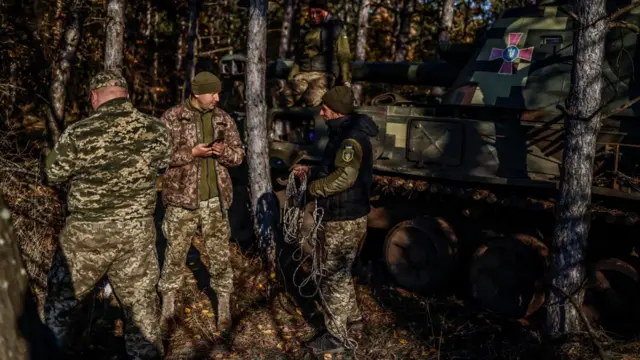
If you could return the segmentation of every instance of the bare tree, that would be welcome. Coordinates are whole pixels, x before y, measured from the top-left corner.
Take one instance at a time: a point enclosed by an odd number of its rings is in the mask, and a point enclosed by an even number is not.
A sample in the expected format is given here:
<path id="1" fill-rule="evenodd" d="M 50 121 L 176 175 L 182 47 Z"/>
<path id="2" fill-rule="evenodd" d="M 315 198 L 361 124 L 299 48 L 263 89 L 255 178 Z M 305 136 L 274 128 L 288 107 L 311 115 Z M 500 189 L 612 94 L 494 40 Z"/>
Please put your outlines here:
<path id="1" fill-rule="evenodd" d="M 124 30 L 125 18 L 124 14 L 126 5 L 124 0 L 109 0 L 107 10 L 106 38 L 105 43 L 105 49 L 104 70 L 112 70 L 121 71 L 123 65 L 124 47 Z"/>
<path id="2" fill-rule="evenodd" d="M 573 9 L 579 20 L 580 28 L 574 33 L 573 42 L 574 55 L 571 90 L 568 99 L 568 106 L 564 122 L 565 130 L 564 149 L 556 223 L 552 240 L 551 262 L 552 270 L 551 288 L 548 299 L 547 320 L 548 332 L 551 338 L 555 338 L 580 331 L 581 325 L 580 311 L 567 297 L 572 296 L 577 304 L 582 304 L 584 296 L 585 266 L 585 253 L 590 225 L 590 215 L 588 209 L 591 199 L 591 191 L 596 140 L 601 124 L 602 117 L 599 109 L 601 104 L 603 87 L 602 68 L 605 52 L 605 35 L 608 27 L 606 19 L 605 0 L 574 0 Z"/>
<path id="3" fill-rule="evenodd" d="M 454 0 L 444 0 L 442 7 L 441 15 L 440 20 L 440 31 L 438 39 L 439 46 L 440 45 L 448 44 L 450 40 L 450 31 L 453 24 L 454 6 Z M 440 87 L 435 87 L 432 89 L 432 93 L 437 96 L 442 96 L 444 93 L 444 88 Z M 440 60 L 440 56 L 438 54 L 438 60 Z"/>
<path id="4" fill-rule="evenodd" d="M 274 226 L 278 210 L 275 196 L 272 191 L 268 152 L 267 117 L 265 95 L 266 82 L 267 10 L 267 0 L 250 0 L 249 13 L 246 76 L 246 113 L 248 136 L 248 147 L 247 156 L 251 197 L 251 203 L 254 216 L 254 227 L 260 248 L 264 257 L 266 267 L 270 274 L 275 274 L 275 231 Z"/>
<path id="5" fill-rule="evenodd" d="M 280 44 L 279 53 L 279 58 L 285 58 L 289 50 L 290 45 L 291 31 L 292 26 L 296 0 L 286 0 L 286 6 L 285 11 L 283 15 L 283 20 L 281 30 Z"/>
<path id="6" fill-rule="evenodd" d="M 359 61 L 364 61 L 366 58 L 366 47 L 368 35 L 368 24 L 370 4 L 369 0 L 361 0 L 358 16 L 358 29 L 356 37 L 355 52 L 355 59 Z M 362 104 L 362 85 L 358 83 L 353 85 L 354 95 L 358 104 Z"/>
<path id="7" fill-rule="evenodd" d="M 200 0 L 190 0 L 189 19 L 190 25 L 188 39 L 187 62 L 187 68 L 185 72 L 185 84 L 183 90 L 183 99 L 191 93 L 191 82 L 194 76 L 197 63 L 197 53 L 199 44 L 197 44 L 197 37 L 199 21 L 198 20 Z"/>
<path id="8" fill-rule="evenodd" d="M 64 38 L 56 59 L 52 62 L 50 92 L 50 109 L 49 109 L 46 123 L 49 136 L 50 146 L 56 143 L 65 125 L 65 114 L 66 88 L 70 76 L 72 64 L 75 58 L 80 38 L 80 33 L 82 24 L 82 20 L 80 12 L 81 0 L 75 0 L 71 5 L 69 11 L 68 22 L 64 34 Z"/>
<path id="9" fill-rule="evenodd" d="M 398 62 L 402 62 L 406 60 L 408 52 L 408 45 L 409 37 L 411 26 L 411 22 L 415 7 L 415 0 L 404 0 L 400 17 L 400 22 L 398 34 L 396 38 L 396 43 L 395 50 L 394 61 Z"/>

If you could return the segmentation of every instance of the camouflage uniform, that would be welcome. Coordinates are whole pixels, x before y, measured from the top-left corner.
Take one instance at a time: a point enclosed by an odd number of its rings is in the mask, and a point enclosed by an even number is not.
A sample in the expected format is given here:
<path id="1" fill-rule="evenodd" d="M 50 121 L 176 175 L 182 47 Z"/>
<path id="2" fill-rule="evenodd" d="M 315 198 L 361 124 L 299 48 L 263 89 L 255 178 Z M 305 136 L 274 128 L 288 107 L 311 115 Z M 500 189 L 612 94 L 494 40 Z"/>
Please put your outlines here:
<path id="1" fill-rule="evenodd" d="M 230 324 L 229 300 L 233 287 L 233 275 L 230 261 L 229 236 L 230 231 L 226 214 L 233 200 L 233 188 L 228 168 L 239 166 L 244 159 L 244 151 L 235 122 L 226 112 L 219 108 L 208 111 L 201 111 L 195 108 L 190 99 L 166 111 L 161 118 L 171 131 L 174 151 L 170 166 L 162 177 L 162 194 L 163 202 L 167 207 L 162 227 L 168 246 L 158 288 L 163 297 L 163 319 L 169 319 L 174 313 L 175 292 L 181 287 L 183 280 L 182 270 L 185 264 L 188 250 L 197 228 L 201 227 L 206 251 L 210 260 L 209 269 L 211 277 L 211 286 L 214 290 L 218 299 L 217 321 L 219 330 L 226 329 Z M 219 132 L 223 134 L 226 148 L 223 154 L 214 158 L 193 158 L 191 151 L 199 143 L 211 143 Z"/>
<path id="2" fill-rule="evenodd" d="M 352 280 L 351 271 L 361 240 L 366 236 L 367 228 L 367 215 L 354 220 L 324 222 L 324 235 L 326 258 L 324 266 L 328 275 L 324 278 L 321 286 L 326 314 L 325 315 L 325 326 L 331 334 L 343 340 L 346 334 L 346 326 L 349 321 L 356 321 L 362 319 L 357 304 L 355 290 Z"/>
<path id="3" fill-rule="evenodd" d="M 323 95 L 332 87 L 338 78 L 345 83 L 351 82 L 350 67 L 351 56 L 347 34 L 341 21 L 337 19 L 333 19 L 330 13 L 324 23 L 313 27 L 304 35 L 296 58 L 296 62 L 289 78 L 289 82 L 282 91 L 287 107 L 293 106 L 301 99 L 305 107 L 316 107 L 320 105 Z"/>
<path id="4" fill-rule="evenodd" d="M 99 106 L 91 116 L 68 127 L 46 159 L 46 175 L 50 184 L 70 183 L 67 203 L 70 214 L 60 236 L 60 251 L 49 275 L 50 292 L 45 305 L 46 322 L 61 343 L 67 342 L 71 322 L 79 300 L 89 293 L 101 277 L 106 274 L 118 299 L 123 307 L 126 320 L 125 337 L 127 352 L 131 358 L 139 359 L 156 358 L 163 352 L 158 332 L 158 298 L 155 288 L 160 274 L 155 246 L 155 229 L 153 218 L 156 201 L 155 184 L 159 170 L 168 166 L 172 149 L 168 129 L 160 120 L 135 110 L 128 98 L 120 97 L 105 102 Z M 91 80 L 91 90 L 109 86 L 126 87 L 126 80 L 116 73 L 102 72 Z"/>

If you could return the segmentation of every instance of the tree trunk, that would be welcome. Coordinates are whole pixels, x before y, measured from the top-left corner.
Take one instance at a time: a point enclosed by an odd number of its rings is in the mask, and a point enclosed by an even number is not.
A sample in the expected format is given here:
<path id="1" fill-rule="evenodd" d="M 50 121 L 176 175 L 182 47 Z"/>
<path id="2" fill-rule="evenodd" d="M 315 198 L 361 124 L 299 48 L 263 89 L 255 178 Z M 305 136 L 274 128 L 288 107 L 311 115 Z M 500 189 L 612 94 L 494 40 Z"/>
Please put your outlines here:
<path id="1" fill-rule="evenodd" d="M 175 83 L 176 97 L 177 102 L 184 100 L 184 89 L 182 79 L 180 75 L 182 69 L 184 54 L 184 40 L 187 36 L 186 23 L 184 17 L 180 16 L 180 33 L 177 46 L 176 61 L 176 79 Z"/>
<path id="2" fill-rule="evenodd" d="M 64 127 L 66 92 L 66 88 L 69 78 L 73 61 L 75 57 L 80 38 L 80 33 L 82 20 L 79 11 L 80 1 L 75 1 L 69 11 L 69 21 L 65 29 L 64 40 L 62 44 L 57 59 L 52 63 L 50 93 L 50 108 L 48 112 L 47 121 L 48 139 L 51 146 L 56 143 Z"/>
<path id="3" fill-rule="evenodd" d="M 190 13 L 189 18 L 190 26 L 188 38 L 187 64 L 187 68 L 185 72 L 185 83 L 183 91 L 183 99 L 191 94 L 191 82 L 195 74 L 195 71 L 197 59 L 197 40 L 198 22 L 199 4 L 199 0 L 191 0 L 190 5 Z"/>
<path id="4" fill-rule="evenodd" d="M 266 21 L 268 0 L 250 0 L 249 13 L 246 76 L 246 113 L 248 136 L 248 146 L 247 157 L 252 208 L 254 216 L 254 230 L 269 274 L 275 274 L 275 223 L 278 212 L 276 198 L 272 191 L 268 152 L 267 115 L 265 98 L 266 78 L 266 57 L 267 35 Z"/>
<path id="5" fill-rule="evenodd" d="M 158 28 L 158 24 L 159 18 L 158 11 L 156 10 L 153 17 L 153 48 L 154 46 L 153 55 L 153 80 L 152 97 L 153 101 L 152 110 L 154 113 L 158 102 L 159 78 L 158 80 L 159 58 L 159 47 Z"/>
<path id="6" fill-rule="evenodd" d="M 438 39 L 439 46 L 440 45 L 448 44 L 450 41 L 450 31 L 453 24 L 454 6 L 454 0 L 444 0 L 442 9 L 441 13 L 440 24 L 440 31 Z M 438 97 L 444 96 L 445 89 L 441 87 L 432 87 L 432 94 Z M 438 53 L 437 58 L 440 61 L 440 57 Z"/>
<path id="7" fill-rule="evenodd" d="M 0 195 L 0 307 L 3 311 L 0 320 L 0 359 L 14 359 L 25 360 L 29 358 L 27 342 L 17 325 L 24 308 L 24 296 L 28 291 L 28 279 L 21 258 L 17 242 L 13 232 L 10 220 L 10 213 Z"/>
<path id="8" fill-rule="evenodd" d="M 124 30 L 125 18 L 124 14 L 125 10 L 125 0 L 109 0 L 107 11 L 106 40 L 105 43 L 105 57 L 104 70 L 111 70 L 122 71 L 124 50 Z"/>
<path id="9" fill-rule="evenodd" d="M 370 4 L 368 0 L 361 0 L 358 16 L 358 29 L 356 37 L 355 52 L 355 59 L 359 61 L 366 61 L 366 47 L 368 36 L 368 24 Z M 362 104 L 362 86 L 359 82 L 353 85 L 354 96 L 358 105 Z"/>
<path id="10" fill-rule="evenodd" d="M 22 261 L 19 246 L 11 225 L 11 214 L 0 193 L 0 309 L 2 309 L 2 316 L 0 316 L 0 360 L 27 360 L 56 359 L 58 355 L 52 347 L 52 339 L 48 330 L 41 321 L 38 315 L 35 298 L 30 288 L 27 273 Z"/>
<path id="11" fill-rule="evenodd" d="M 295 6 L 295 0 L 287 0 L 286 2 L 287 6 L 283 15 L 283 19 L 281 31 L 280 45 L 279 52 L 279 58 L 285 58 L 289 52 L 292 23 L 293 23 L 293 17 Z"/>
<path id="12" fill-rule="evenodd" d="M 396 41 L 394 61 L 398 62 L 402 62 L 406 60 L 408 52 L 408 45 L 409 37 L 411 26 L 412 18 L 415 6 L 415 0 L 404 0 L 402 11 L 400 17 L 400 23 L 398 35 Z"/>
<path id="13" fill-rule="evenodd" d="M 551 288 L 549 292 L 547 315 L 547 331 L 552 339 L 580 331 L 580 312 L 566 298 L 566 293 L 573 297 L 577 304 L 582 304 L 584 293 L 583 283 L 585 278 L 585 252 L 590 224 L 590 214 L 588 209 L 591 199 L 591 190 L 596 139 L 601 123 L 601 116 L 598 110 L 601 104 L 603 86 L 602 73 L 607 25 L 605 19 L 605 0 L 575 0 L 573 9 L 582 24 L 587 24 L 574 32 L 573 47 L 574 54 L 571 89 L 568 100 L 567 116 L 565 118 L 565 140 L 556 223 L 551 248 Z"/>

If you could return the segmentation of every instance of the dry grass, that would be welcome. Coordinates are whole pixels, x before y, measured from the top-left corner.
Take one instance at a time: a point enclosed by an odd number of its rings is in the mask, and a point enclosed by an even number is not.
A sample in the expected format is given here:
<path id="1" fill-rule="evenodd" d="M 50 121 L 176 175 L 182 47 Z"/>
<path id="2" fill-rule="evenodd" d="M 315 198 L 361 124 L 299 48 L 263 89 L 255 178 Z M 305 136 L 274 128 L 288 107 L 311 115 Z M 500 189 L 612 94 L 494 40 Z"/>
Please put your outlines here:
<path id="1" fill-rule="evenodd" d="M 371 283 L 356 285 L 358 300 L 366 323 L 361 334 L 352 333 L 358 340 L 357 359 L 551 359 L 542 345 L 534 325 L 496 318 L 490 314 L 475 311 L 452 295 L 429 299 L 394 288 L 376 272 Z M 222 337 L 215 327 L 215 315 L 211 301 L 213 296 L 208 288 L 207 258 L 192 252 L 184 270 L 189 279 L 181 291 L 177 307 L 179 311 L 166 342 L 167 359 L 306 359 L 310 357 L 301 344 L 312 337 L 322 320 L 318 305 L 312 301 L 299 301 L 291 294 L 281 291 L 268 300 L 265 295 L 266 277 L 257 257 L 243 254 L 238 246 L 232 244 L 235 292 L 232 301 L 234 327 L 229 336 Z M 19 238 L 25 262 L 41 309 L 46 290 L 46 276 L 55 247 L 55 238 L 63 223 L 60 203 L 51 189 L 41 184 L 37 158 L 33 152 L 10 146 L 8 134 L 1 142 L 5 149 L 0 156 L 0 185 L 3 194 L 12 211 L 16 234 Z M 123 350 L 121 313 L 114 299 L 103 299 L 99 290 L 86 301 L 83 311 L 85 328 L 78 340 L 86 358 L 115 359 Z M 595 357 L 590 342 L 583 340 L 562 345 L 562 359 L 589 359 Z M 618 359 L 640 359 L 640 345 L 636 342 L 607 344 L 608 349 L 619 354 Z M 201 242 L 197 237 L 194 246 L 202 249 Z M 374 260 L 369 269 L 381 268 Z M 335 358 L 354 358 L 347 354 Z"/>

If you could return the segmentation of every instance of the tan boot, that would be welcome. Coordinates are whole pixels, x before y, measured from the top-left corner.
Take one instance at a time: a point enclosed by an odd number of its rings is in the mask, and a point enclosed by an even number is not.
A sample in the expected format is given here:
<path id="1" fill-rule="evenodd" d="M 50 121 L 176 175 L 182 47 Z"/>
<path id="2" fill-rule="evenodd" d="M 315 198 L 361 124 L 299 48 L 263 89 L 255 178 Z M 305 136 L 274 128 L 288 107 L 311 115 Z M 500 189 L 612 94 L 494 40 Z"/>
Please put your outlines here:
<path id="1" fill-rule="evenodd" d="M 170 319 L 174 316 L 175 312 L 175 292 L 170 292 L 162 296 L 162 311 L 161 315 L 160 324 L 161 331 L 164 335 L 168 329 L 168 324 Z"/>
<path id="2" fill-rule="evenodd" d="M 218 331 L 224 332 L 230 329 L 232 325 L 232 322 L 230 310 L 230 295 L 222 295 L 218 297 L 218 304 L 217 321 L 217 325 Z"/>

